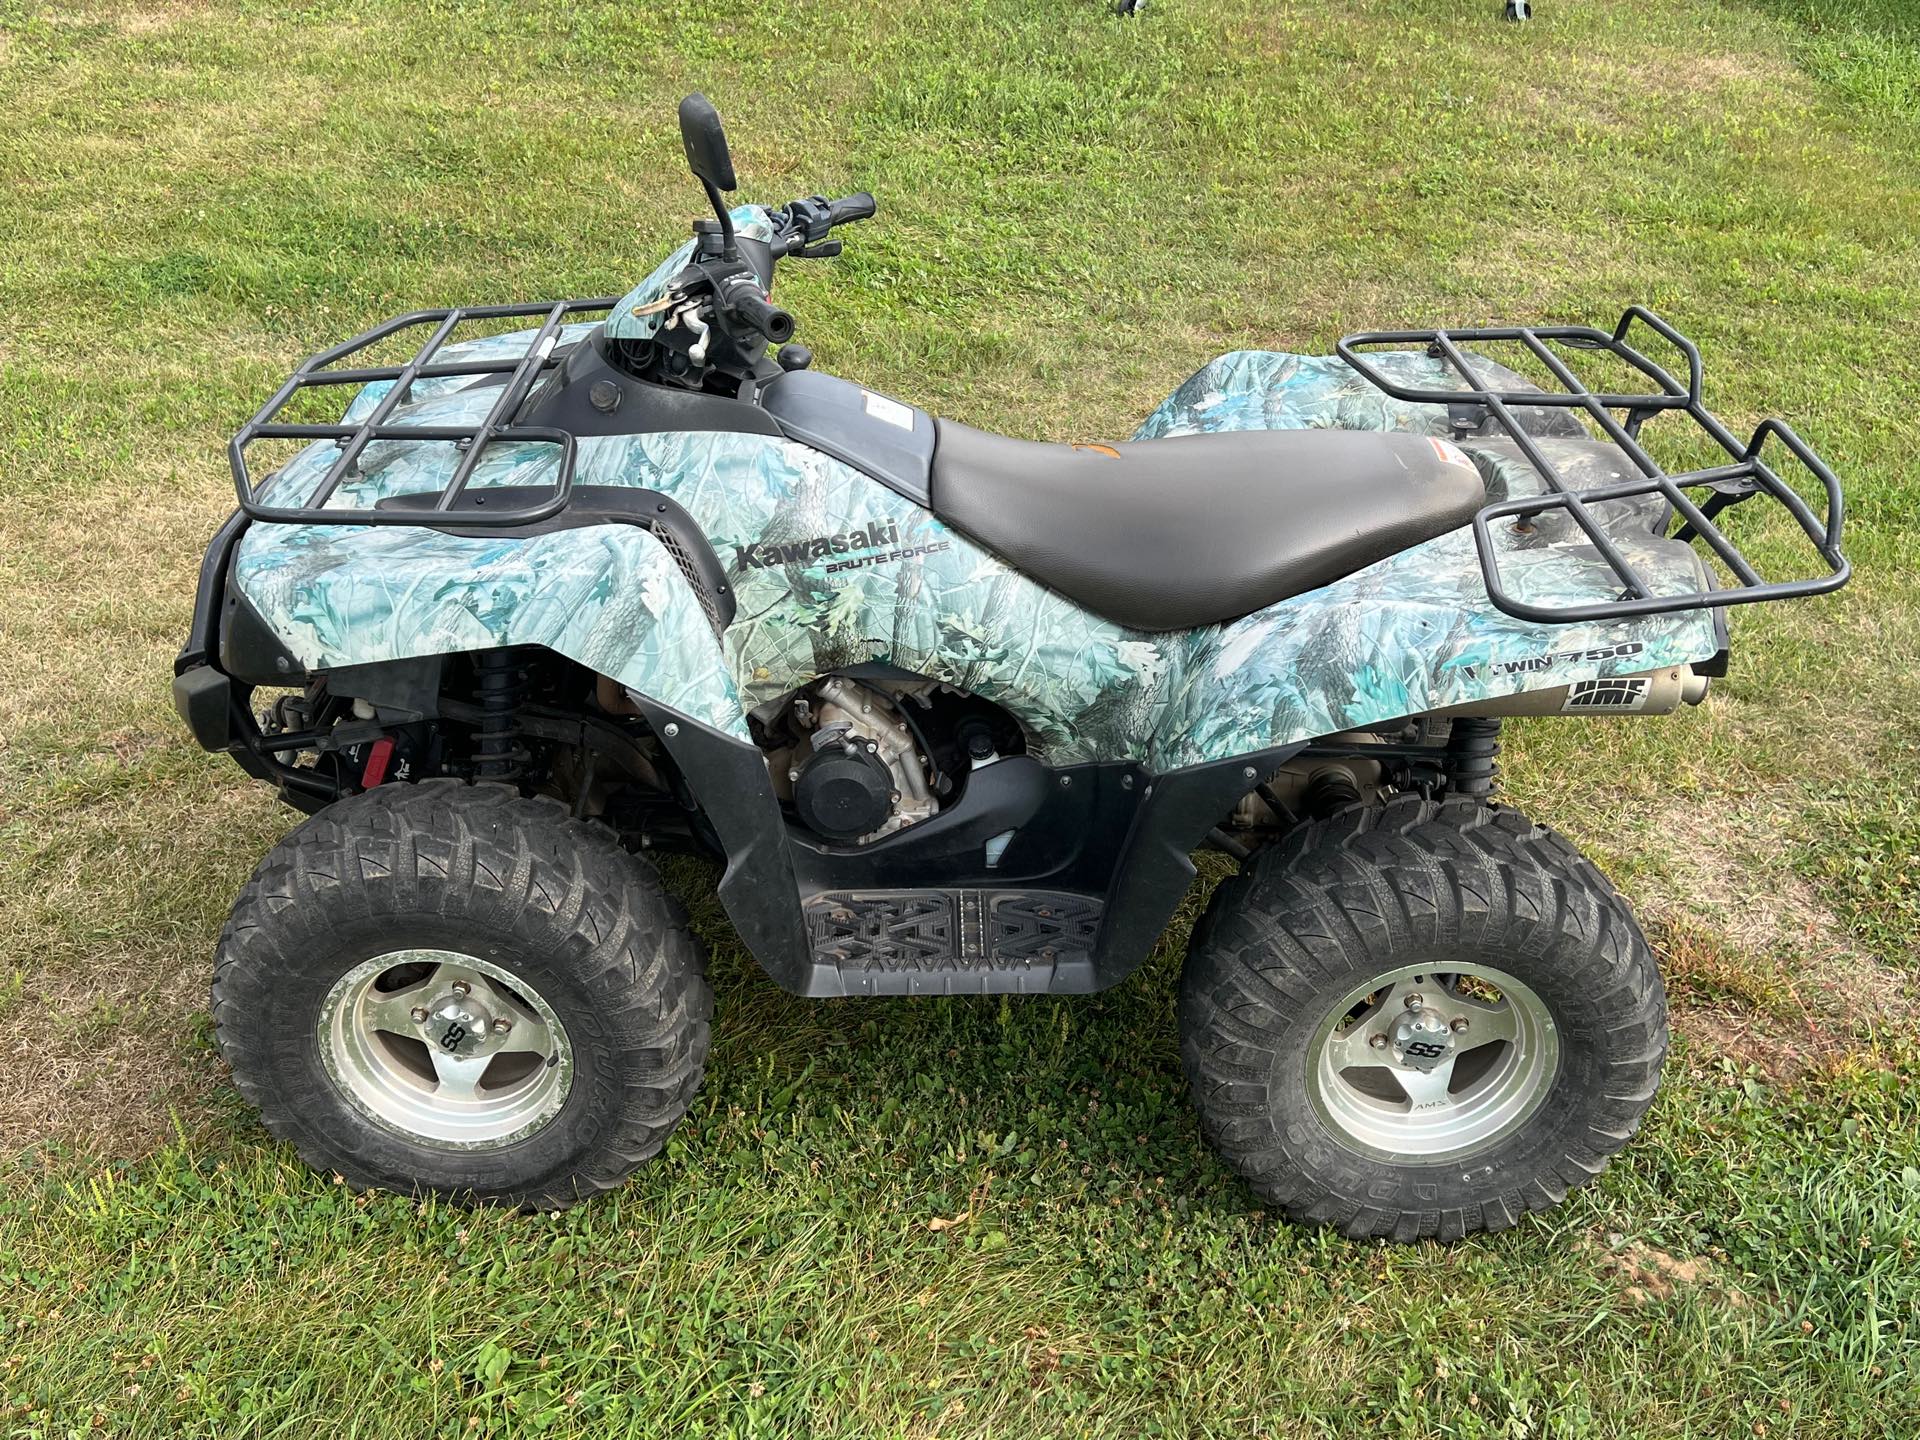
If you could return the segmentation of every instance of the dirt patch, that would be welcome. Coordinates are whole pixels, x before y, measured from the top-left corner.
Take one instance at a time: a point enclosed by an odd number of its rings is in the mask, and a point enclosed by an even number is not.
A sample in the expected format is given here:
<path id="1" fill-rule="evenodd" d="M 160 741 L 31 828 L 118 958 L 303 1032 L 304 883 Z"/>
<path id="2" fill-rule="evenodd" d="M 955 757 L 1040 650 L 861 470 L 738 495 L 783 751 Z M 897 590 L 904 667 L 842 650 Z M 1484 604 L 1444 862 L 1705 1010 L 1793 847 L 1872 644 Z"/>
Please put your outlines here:
<path id="1" fill-rule="evenodd" d="M 1804 77 L 1785 61 L 1757 54 L 1699 53 L 1656 46 L 1635 52 L 1631 57 L 1562 54 L 1555 59 L 1553 81 L 1525 95 L 1512 97 L 1511 103 L 1541 124 L 1570 130 L 1641 131 L 1664 116 L 1683 115 L 1717 118 L 1736 95 L 1763 89 L 1783 102 L 1800 103 L 1807 91 Z"/>
<path id="2" fill-rule="evenodd" d="M 123 36 L 135 38 L 162 33 L 187 20 L 198 18 L 207 12 L 209 6 L 185 0 L 182 3 L 135 8 L 122 11 L 114 16 L 112 23 Z"/>
<path id="3" fill-rule="evenodd" d="M 1912 1004 L 1914 979 L 1861 946 L 1816 887 L 1790 867 L 1797 841 L 1785 831 L 1786 813 L 1758 805 L 1735 809 L 1676 799 L 1647 818 L 1647 832 L 1658 837 L 1657 861 L 1631 879 L 1631 895 L 1668 983 L 1673 1028 L 1696 1065 L 1715 1066 L 1725 1058 L 1778 1084 L 1789 1084 L 1826 1070 L 1869 1047 L 1872 1029 Z"/>
<path id="4" fill-rule="evenodd" d="M 205 966 L 181 967 L 157 976 L 145 972 L 146 957 L 127 956 L 122 963 L 87 967 L 82 984 L 60 973 L 43 970 L 24 975 L 8 1003 L 0 1040 L 0 1151 L 14 1152 L 47 1140 L 92 1153 L 135 1157 L 170 1139 L 183 1110 L 196 1110 L 220 1077 L 220 1063 L 194 1036 L 205 1006 Z"/>
<path id="5" fill-rule="evenodd" d="M 1677 1005 L 1671 1017 L 1672 1029 L 1686 1041 L 1693 1059 L 1711 1064 L 1726 1058 L 1742 1069 L 1753 1068 L 1773 1084 L 1787 1084 L 1829 1068 L 1857 1051 L 1858 1043 L 1852 1034 L 1809 1018 L 1803 1027 L 1796 1027 L 1759 1012 L 1728 1006 Z"/>
<path id="6" fill-rule="evenodd" d="M 1685 858 L 1671 869 L 1636 876 L 1634 902 L 1682 981 L 1693 980 L 1703 993 L 1732 988 L 1757 1005 L 1796 1005 L 1809 1015 L 1862 1019 L 1889 1016 L 1912 997 L 1912 979 L 1860 946 L 1817 887 L 1792 870 L 1786 859 L 1797 843 L 1782 833 L 1785 815 L 1764 810 L 1729 811 L 1690 800 L 1663 805 L 1646 823 L 1666 855 Z"/>
<path id="7" fill-rule="evenodd" d="M 1599 1271 L 1618 1282 L 1623 1297 L 1636 1306 L 1671 1300 L 1685 1293 L 1705 1293 L 1736 1309 L 1750 1304 L 1748 1297 L 1727 1280 L 1717 1260 L 1704 1256 L 1681 1257 L 1636 1240 L 1630 1240 L 1618 1234 L 1589 1237 L 1586 1246 L 1595 1256 Z"/>
<path id="8" fill-rule="evenodd" d="M 99 26 L 109 27 L 123 37 L 135 38 L 164 32 L 183 20 L 205 13 L 208 7 L 193 0 L 181 0 L 176 4 L 127 8 L 97 7 L 58 9 L 51 10 L 42 17 L 47 24 L 74 29 Z"/>
<path id="9" fill-rule="evenodd" d="M 125 36 L 136 38 L 163 32 L 173 26 L 182 16 L 162 11 L 136 11 L 119 17 L 116 28 Z"/>
<path id="10" fill-rule="evenodd" d="M 102 735 L 98 743 L 100 748 L 93 753 L 103 758 L 110 756 L 124 767 L 129 766 L 155 750 L 177 744 L 178 737 L 144 733 L 123 727 Z"/>
<path id="11" fill-rule="evenodd" d="M 1783 57 L 1759 53 L 1661 51 L 1637 60 L 1630 76 L 1624 70 L 1616 74 L 1617 83 L 1632 83 L 1665 94 L 1675 95 L 1740 87 L 1768 87 L 1782 91 L 1799 89 L 1804 81 L 1799 71 Z"/>
<path id="12" fill-rule="evenodd" d="M 206 1123 L 208 1096 L 223 1083 L 221 1067 L 209 1045 L 206 992 L 213 946 L 229 898 L 283 822 L 264 794 L 251 792 L 196 761 L 179 768 L 183 741 L 149 751 L 131 766 L 93 758 L 94 784 L 55 787 L 30 780 L 19 795 L 20 831 L 31 837 L 0 861 L 0 952 L 19 957 L 12 972 L 0 966 L 0 1155 L 47 1144 L 130 1159 Z"/>
<path id="13" fill-rule="evenodd" d="M 16 563 L 13 623 L 0 662 L 0 783 L 10 836 L 0 855 L 0 1049 L 0 1156 L 47 1144 L 132 1159 L 205 1122 L 206 1098 L 222 1081 L 204 1034 L 210 954 L 227 901 L 285 820 L 224 761 L 200 756 L 173 714 L 166 681 L 185 626 L 200 552 L 222 509 L 211 487 L 184 493 L 165 454 L 112 486 L 22 497 L 0 529 L 0 545 Z"/>

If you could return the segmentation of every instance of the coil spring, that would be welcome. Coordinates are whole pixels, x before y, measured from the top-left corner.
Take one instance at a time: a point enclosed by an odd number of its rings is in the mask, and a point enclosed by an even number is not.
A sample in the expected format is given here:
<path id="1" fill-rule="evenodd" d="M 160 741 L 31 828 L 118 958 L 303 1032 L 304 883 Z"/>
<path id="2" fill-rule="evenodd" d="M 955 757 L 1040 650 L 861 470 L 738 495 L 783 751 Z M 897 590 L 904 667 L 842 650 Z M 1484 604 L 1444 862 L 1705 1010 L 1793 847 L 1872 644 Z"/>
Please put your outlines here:
<path id="1" fill-rule="evenodd" d="M 1456 795 L 1491 796 L 1497 785 L 1497 759 L 1500 743 L 1501 720 L 1491 718 L 1459 717 L 1452 720 L 1447 746 L 1447 765 L 1450 788 Z"/>
<path id="2" fill-rule="evenodd" d="M 476 729 L 474 756 L 475 779 L 510 782 L 519 780 L 530 753 L 521 745 L 518 715 L 525 674 L 510 650 L 492 650 L 476 655 L 477 701 L 483 713 Z"/>

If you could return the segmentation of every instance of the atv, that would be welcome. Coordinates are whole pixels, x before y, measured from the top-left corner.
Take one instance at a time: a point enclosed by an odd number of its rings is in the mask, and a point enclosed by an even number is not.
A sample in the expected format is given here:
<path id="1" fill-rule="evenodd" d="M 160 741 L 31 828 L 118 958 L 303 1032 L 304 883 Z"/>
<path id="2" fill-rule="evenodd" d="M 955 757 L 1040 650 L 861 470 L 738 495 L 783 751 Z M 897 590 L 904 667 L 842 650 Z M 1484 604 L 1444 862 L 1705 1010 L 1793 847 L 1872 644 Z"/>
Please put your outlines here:
<path id="1" fill-rule="evenodd" d="M 1209 849 L 1231 858 L 1187 949 L 1179 990 L 1180 1050 L 1206 1137 L 1257 1193 L 1296 1219 L 1404 1241 L 1501 1229 L 1595 1175 L 1636 1129 L 1654 1094 L 1668 1038 L 1662 979 L 1626 901 L 1565 839 L 1493 798 L 1503 718 L 1655 716 L 1698 701 L 1728 663 L 1728 608 L 1842 586 L 1840 485 L 1815 452 L 1774 419 L 1743 443 L 1703 405 L 1699 352 L 1665 320 L 1637 306 L 1612 330 L 1563 325 L 1360 333 L 1324 357 L 1242 351 L 1207 363 L 1123 442 L 1040 443 L 977 430 L 817 370 L 772 294 L 780 265 L 838 254 L 845 226 L 875 216 L 871 195 L 728 208 L 735 171 L 715 109 L 696 94 L 679 107 L 686 158 L 714 213 L 626 296 L 411 312 L 312 357 L 232 440 L 238 509 L 209 546 L 173 695 L 191 732 L 310 815 L 255 870 L 220 937 L 211 996 L 218 1047 L 271 1132 L 350 1184 L 552 1209 L 611 1188 L 660 1151 L 701 1083 L 713 1008 L 699 945 L 645 852 L 691 850 L 719 861 L 718 896 L 742 942 L 780 987 L 814 997 L 1094 992 L 1125 980 L 1152 951 Z M 1794 579 L 1763 578 L 1716 520 L 1756 496 L 1772 555 L 1812 552 Z M 1703 465 L 1663 469 L 1642 429 L 1670 417 Z"/>

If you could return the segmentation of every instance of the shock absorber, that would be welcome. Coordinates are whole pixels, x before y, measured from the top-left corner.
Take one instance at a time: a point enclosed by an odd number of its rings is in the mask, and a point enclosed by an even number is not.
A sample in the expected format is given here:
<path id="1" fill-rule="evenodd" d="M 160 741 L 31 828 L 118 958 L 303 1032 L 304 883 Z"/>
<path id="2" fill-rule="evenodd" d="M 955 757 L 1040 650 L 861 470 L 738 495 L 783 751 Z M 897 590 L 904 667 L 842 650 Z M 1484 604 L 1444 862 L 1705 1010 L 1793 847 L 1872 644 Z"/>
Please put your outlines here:
<path id="1" fill-rule="evenodd" d="M 1501 722 L 1498 718 L 1456 717 L 1452 721 L 1447 746 L 1447 765 L 1450 791 L 1454 794 L 1485 797 L 1492 794 L 1496 786 L 1497 760 Z"/>
<path id="2" fill-rule="evenodd" d="M 474 773 L 476 780 L 512 782 L 519 780 L 530 753 L 521 745 L 518 713 L 522 694 L 524 674 L 512 650 L 496 649 L 476 654 L 477 701 L 482 713 L 476 728 L 474 752 Z"/>

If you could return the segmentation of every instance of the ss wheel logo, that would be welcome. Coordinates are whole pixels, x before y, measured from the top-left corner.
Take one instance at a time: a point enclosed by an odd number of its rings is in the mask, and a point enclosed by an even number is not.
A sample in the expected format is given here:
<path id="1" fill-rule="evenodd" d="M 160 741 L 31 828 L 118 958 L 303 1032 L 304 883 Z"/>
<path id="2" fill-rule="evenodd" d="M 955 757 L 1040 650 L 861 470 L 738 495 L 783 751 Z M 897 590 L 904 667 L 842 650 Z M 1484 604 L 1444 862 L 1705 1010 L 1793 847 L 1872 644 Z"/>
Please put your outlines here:
<path id="1" fill-rule="evenodd" d="M 470 1033 L 464 1026 L 456 1022 L 449 1025 L 440 1038 L 440 1042 L 444 1048 L 450 1051 L 456 1050 L 460 1044 Z"/>

